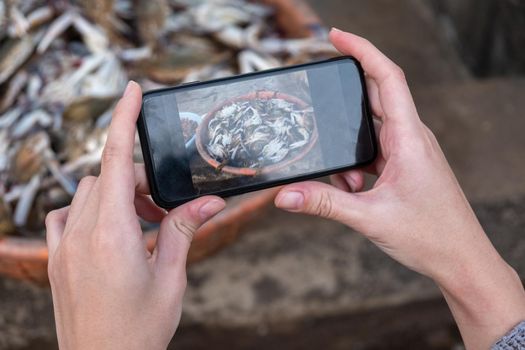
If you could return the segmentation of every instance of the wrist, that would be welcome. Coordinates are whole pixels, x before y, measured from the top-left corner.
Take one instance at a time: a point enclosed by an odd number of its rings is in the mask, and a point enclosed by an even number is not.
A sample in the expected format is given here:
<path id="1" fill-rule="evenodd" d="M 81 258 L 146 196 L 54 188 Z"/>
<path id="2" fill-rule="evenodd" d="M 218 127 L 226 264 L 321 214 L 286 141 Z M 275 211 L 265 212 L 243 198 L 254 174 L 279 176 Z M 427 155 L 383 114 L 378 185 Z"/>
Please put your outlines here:
<path id="1" fill-rule="evenodd" d="M 485 272 L 477 270 L 465 269 L 461 276 L 457 276 L 454 280 L 449 279 L 445 282 L 437 283 L 442 292 L 449 303 L 453 303 L 455 307 L 453 311 L 469 319 L 470 323 L 482 325 L 490 323 L 489 321 L 496 315 L 507 316 L 518 313 L 520 315 L 515 319 L 516 323 L 525 319 L 525 293 L 520 279 L 516 271 L 502 260 L 496 266 L 492 266 L 490 272 Z"/>
<path id="2" fill-rule="evenodd" d="M 470 249 L 470 253 L 465 253 L 456 262 L 456 266 L 449 272 L 438 275 L 435 279 L 447 302 L 464 338 L 467 348 L 488 348 L 517 324 L 525 319 L 525 294 L 522 283 L 516 271 L 505 262 L 492 245 L 484 233 L 474 249 Z"/>

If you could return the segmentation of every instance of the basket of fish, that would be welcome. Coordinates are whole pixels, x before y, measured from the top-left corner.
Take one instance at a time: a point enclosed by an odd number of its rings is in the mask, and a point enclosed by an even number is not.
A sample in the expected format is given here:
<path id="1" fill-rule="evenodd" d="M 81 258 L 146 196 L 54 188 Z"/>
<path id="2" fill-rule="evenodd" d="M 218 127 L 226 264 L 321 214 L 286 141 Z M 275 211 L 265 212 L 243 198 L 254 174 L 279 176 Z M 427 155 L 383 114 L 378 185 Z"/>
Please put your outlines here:
<path id="1" fill-rule="evenodd" d="M 325 58 L 337 54 L 326 39 L 326 33 L 314 12 L 300 0 L 156 0 L 66 0 L 58 1 L 36 0 L 0 1 L 0 274 L 43 284 L 47 283 L 47 259 L 44 219 L 49 211 L 69 204 L 82 177 L 99 173 L 101 156 L 114 106 L 129 79 L 137 81 L 145 91 L 197 80 L 206 80 Z M 201 143 L 202 157 L 225 171 L 240 169 L 245 171 L 270 170 L 292 161 L 307 152 L 316 139 L 315 125 L 301 100 L 292 96 L 276 95 L 260 102 L 263 113 L 271 104 L 280 105 L 277 121 L 289 129 L 289 137 L 260 154 L 256 163 L 242 162 L 243 151 L 229 147 L 225 157 L 210 154 L 209 127 L 216 123 L 219 110 L 212 113 L 188 113 L 183 117 L 187 143 Z M 240 233 L 242 224 L 256 217 L 274 198 L 275 189 L 229 199 L 226 210 L 198 231 L 194 239 L 188 261 L 193 262 L 202 259 L 233 241 Z M 149 249 L 155 245 L 157 227 L 155 223 L 141 222 Z M 267 138 L 278 130 L 265 128 L 250 136 Z M 240 108 L 249 101 L 249 95 L 230 102 Z M 135 162 L 141 162 L 140 144 L 137 136 Z M 260 143 L 249 143 L 253 153 Z M 209 129 L 197 132 L 198 124 Z M 197 135 L 207 136 L 196 141 Z"/>
<path id="2" fill-rule="evenodd" d="M 310 151 L 317 141 L 317 130 L 312 108 L 309 104 L 297 97 L 276 91 L 257 91 L 233 98 L 220 104 L 207 114 L 197 130 L 197 148 L 202 158 L 210 165 L 217 170 L 232 174 L 252 176 L 274 172 L 284 168 L 303 158 Z"/>

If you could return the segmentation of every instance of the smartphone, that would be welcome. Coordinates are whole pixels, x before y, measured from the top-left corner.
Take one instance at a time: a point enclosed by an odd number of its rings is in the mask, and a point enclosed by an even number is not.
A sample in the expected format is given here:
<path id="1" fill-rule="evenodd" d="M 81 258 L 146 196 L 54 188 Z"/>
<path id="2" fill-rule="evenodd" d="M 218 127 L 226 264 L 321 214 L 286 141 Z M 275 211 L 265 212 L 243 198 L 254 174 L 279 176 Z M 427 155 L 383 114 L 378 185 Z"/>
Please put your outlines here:
<path id="1" fill-rule="evenodd" d="M 356 59 L 345 56 L 322 61 L 202 82 L 194 82 L 144 93 L 141 111 L 138 121 L 138 130 L 152 198 L 160 207 L 171 208 L 200 196 L 211 194 L 225 197 L 339 172 L 371 163 L 376 158 L 377 148 L 362 68 Z"/>

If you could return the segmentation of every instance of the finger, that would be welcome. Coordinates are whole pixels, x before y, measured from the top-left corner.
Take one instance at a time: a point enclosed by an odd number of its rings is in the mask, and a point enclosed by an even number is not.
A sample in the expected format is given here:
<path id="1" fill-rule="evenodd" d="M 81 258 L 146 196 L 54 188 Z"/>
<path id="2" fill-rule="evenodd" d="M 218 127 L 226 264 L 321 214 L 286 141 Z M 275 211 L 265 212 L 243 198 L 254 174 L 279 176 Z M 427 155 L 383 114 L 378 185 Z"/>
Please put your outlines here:
<path id="1" fill-rule="evenodd" d="M 149 196 L 150 194 L 149 184 L 148 183 L 144 164 L 134 164 L 135 174 L 135 189 L 136 193 L 135 200 L 135 206 L 137 214 L 143 219 L 150 222 L 160 222 L 166 216 L 167 212 L 163 209 L 157 206 L 152 200 Z"/>
<path id="2" fill-rule="evenodd" d="M 74 196 L 70 205 L 67 227 L 71 227 L 75 222 L 77 222 L 84 207 L 88 199 L 97 180 L 97 177 L 93 176 L 87 176 L 82 178 L 78 186 Z"/>
<path id="3" fill-rule="evenodd" d="M 343 191 L 348 192 L 358 192 L 363 190 L 365 184 L 364 171 L 360 169 L 351 170 L 337 174 L 331 176 L 330 179 L 333 185 L 337 188 Z"/>
<path id="4" fill-rule="evenodd" d="M 155 204 L 149 196 L 143 194 L 137 193 L 135 199 L 135 206 L 137 215 L 146 221 L 151 222 L 161 222 L 166 215 L 166 211 Z"/>
<path id="5" fill-rule="evenodd" d="M 335 174 L 330 176 L 330 181 L 332 185 L 341 190 L 346 192 L 350 192 L 351 190 L 350 186 L 348 184 L 341 174 Z"/>
<path id="6" fill-rule="evenodd" d="M 70 209 L 69 206 L 63 208 L 51 211 L 47 214 L 45 222 L 46 230 L 46 239 L 48 250 L 49 257 L 53 256 L 59 243 L 61 238 L 64 230 Z"/>
<path id="7" fill-rule="evenodd" d="M 151 194 L 150 191 L 149 184 L 147 178 L 144 164 L 136 164 L 134 165 L 135 171 L 135 185 L 136 193 L 146 194 L 147 195 Z"/>
<path id="8" fill-rule="evenodd" d="M 384 114 L 381 104 L 379 96 L 379 89 L 376 81 L 369 76 L 365 75 L 366 84 L 368 96 L 373 115 L 380 118 L 383 118 Z"/>
<path id="9" fill-rule="evenodd" d="M 382 122 L 379 120 L 374 118 L 373 121 L 375 133 L 378 145 L 379 145 L 377 157 L 373 163 L 363 168 L 362 169 L 367 173 L 378 176 L 381 175 L 386 164 L 385 156 L 383 152 L 383 146 L 384 148 L 383 142 L 381 139 L 382 126 Z"/>
<path id="10" fill-rule="evenodd" d="M 353 169 L 355 170 L 350 170 L 342 173 L 341 175 L 350 188 L 351 192 L 357 192 L 361 191 L 364 187 L 365 182 L 364 177 L 364 173 L 362 170 L 358 169 Z"/>
<path id="11" fill-rule="evenodd" d="M 351 226 L 358 224 L 366 213 L 366 207 L 365 202 L 359 196 L 359 194 L 347 193 L 328 184 L 314 181 L 307 181 L 286 186 L 279 192 L 275 200 L 276 206 L 287 211 L 304 213 L 338 221 Z"/>
<path id="12" fill-rule="evenodd" d="M 168 271 L 168 273 L 185 271 L 187 255 L 194 234 L 199 227 L 225 207 L 225 202 L 221 198 L 212 196 L 207 196 L 192 201 L 182 205 L 170 211 L 162 221 L 160 226 L 159 233 L 157 240 L 157 245 L 153 254 L 159 269 Z"/>
<path id="13" fill-rule="evenodd" d="M 350 55 L 356 58 L 361 64 L 368 76 L 375 80 L 378 86 L 378 93 L 380 98 L 384 119 L 398 122 L 404 125 L 414 126 L 419 120 L 416 109 L 402 70 L 366 39 L 353 34 L 341 31 L 337 29 L 332 29 L 330 33 L 330 40 L 337 49 L 344 54 Z"/>
<path id="14" fill-rule="evenodd" d="M 123 206 L 132 207 L 135 195 L 135 186 L 133 156 L 133 151 L 135 142 L 135 124 L 140 111 L 142 98 L 141 93 L 141 89 L 137 83 L 130 81 L 122 97 L 114 110 L 101 162 L 101 206 L 105 206 L 106 211 L 113 211 L 118 208 L 121 210 Z"/>

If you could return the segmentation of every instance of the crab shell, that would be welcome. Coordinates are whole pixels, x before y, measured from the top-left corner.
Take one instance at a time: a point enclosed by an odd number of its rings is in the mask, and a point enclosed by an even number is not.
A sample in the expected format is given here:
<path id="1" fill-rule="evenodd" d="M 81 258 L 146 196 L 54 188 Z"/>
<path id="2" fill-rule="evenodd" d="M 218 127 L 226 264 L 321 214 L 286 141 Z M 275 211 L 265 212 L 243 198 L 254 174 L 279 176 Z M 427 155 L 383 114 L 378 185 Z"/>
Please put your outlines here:
<path id="1" fill-rule="evenodd" d="M 257 91 L 229 99 L 216 106 L 207 114 L 199 125 L 196 132 L 196 144 L 198 152 L 203 159 L 214 168 L 230 174 L 249 176 L 271 173 L 289 166 L 293 163 L 301 159 L 310 152 L 316 143 L 318 136 L 315 118 L 312 118 L 313 125 L 312 130 L 312 136 L 305 147 L 293 157 L 288 160 L 259 168 L 245 168 L 229 166 L 224 166 L 219 162 L 210 156 L 205 146 L 208 139 L 208 125 L 218 112 L 225 106 L 236 102 L 249 101 L 257 99 L 265 100 L 272 99 L 282 99 L 292 103 L 302 108 L 306 108 L 310 105 L 297 97 L 283 93 L 272 91 Z"/>

